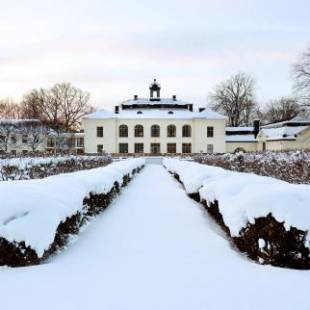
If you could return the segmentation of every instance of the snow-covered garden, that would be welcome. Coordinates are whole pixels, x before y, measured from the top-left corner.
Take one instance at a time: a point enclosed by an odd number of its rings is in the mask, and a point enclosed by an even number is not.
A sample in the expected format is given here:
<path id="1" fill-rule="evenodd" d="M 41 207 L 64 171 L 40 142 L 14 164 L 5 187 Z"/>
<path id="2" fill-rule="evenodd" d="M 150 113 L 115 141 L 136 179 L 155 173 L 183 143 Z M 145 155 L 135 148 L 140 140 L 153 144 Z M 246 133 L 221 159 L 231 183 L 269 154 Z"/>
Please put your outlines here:
<path id="1" fill-rule="evenodd" d="M 192 157 L 195 161 L 209 165 L 216 166 L 235 171 L 244 172 L 252 172 L 261 175 L 274 177 L 291 183 L 306 184 L 310 184 L 310 151 L 300 150 L 294 151 L 284 151 L 278 152 L 272 151 L 262 152 L 244 153 L 242 152 L 233 154 L 229 153 L 225 154 L 199 154 Z"/>
<path id="2" fill-rule="evenodd" d="M 0 159 L 0 181 L 15 180 L 23 180 L 43 178 L 49 176 L 61 173 L 64 173 L 82 170 L 105 166 L 111 162 L 111 157 L 106 155 L 99 156 L 73 155 L 60 155 L 54 156 L 48 155 L 50 156 L 26 157 L 4 158 Z"/>
<path id="3" fill-rule="evenodd" d="M 162 165 L 140 158 L 116 161 L 104 167 L 51 176 L 41 179 L 0 182 L 0 265 L 25 266 L 20 268 L 0 267 L 1 306 L 5 309 L 37 309 L 43 306 L 46 310 L 63 309 L 202 309 L 300 309 L 309 310 L 308 288 L 310 281 L 309 271 L 286 268 L 309 269 L 310 186 L 291 184 L 272 178 L 230 171 L 185 160 L 165 158 Z"/>

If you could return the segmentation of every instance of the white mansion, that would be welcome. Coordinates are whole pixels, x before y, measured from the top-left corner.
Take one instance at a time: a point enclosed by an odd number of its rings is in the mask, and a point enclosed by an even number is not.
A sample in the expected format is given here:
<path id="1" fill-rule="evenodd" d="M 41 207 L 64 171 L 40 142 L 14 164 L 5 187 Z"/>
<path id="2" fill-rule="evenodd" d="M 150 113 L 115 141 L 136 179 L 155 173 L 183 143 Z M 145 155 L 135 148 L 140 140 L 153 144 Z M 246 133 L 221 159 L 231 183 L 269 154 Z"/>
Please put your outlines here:
<path id="1" fill-rule="evenodd" d="M 255 120 L 252 127 L 226 127 L 226 117 L 216 112 L 201 107 L 198 112 L 193 110 L 193 104 L 177 99 L 175 95 L 170 98 L 161 98 L 160 94 L 161 88 L 155 79 L 149 88 L 150 92 L 150 98 L 140 98 L 136 95 L 131 99 L 124 101 L 112 112 L 101 110 L 85 116 L 82 121 L 82 125 L 84 132 L 84 153 L 99 153 L 103 152 L 124 154 L 129 153 L 164 154 L 201 153 L 216 153 L 235 152 L 239 150 L 250 152 L 255 151 L 275 150 L 310 149 L 310 118 L 299 116 L 287 121 L 260 126 L 259 120 Z"/>
<path id="2" fill-rule="evenodd" d="M 136 94 L 132 99 L 122 102 L 120 106 L 116 106 L 114 112 L 109 112 L 105 110 L 101 110 L 83 117 L 82 126 L 84 130 L 85 153 L 98 153 L 102 152 L 113 153 L 145 153 L 149 154 L 172 153 L 190 153 L 211 152 L 222 153 L 226 151 L 225 138 L 225 126 L 226 118 L 218 113 L 208 110 L 202 109 L 198 112 L 193 112 L 193 104 L 179 100 L 174 95 L 170 98 L 161 98 L 160 94 L 161 86 L 155 81 L 149 86 L 150 94 L 150 98 L 139 98 Z"/>

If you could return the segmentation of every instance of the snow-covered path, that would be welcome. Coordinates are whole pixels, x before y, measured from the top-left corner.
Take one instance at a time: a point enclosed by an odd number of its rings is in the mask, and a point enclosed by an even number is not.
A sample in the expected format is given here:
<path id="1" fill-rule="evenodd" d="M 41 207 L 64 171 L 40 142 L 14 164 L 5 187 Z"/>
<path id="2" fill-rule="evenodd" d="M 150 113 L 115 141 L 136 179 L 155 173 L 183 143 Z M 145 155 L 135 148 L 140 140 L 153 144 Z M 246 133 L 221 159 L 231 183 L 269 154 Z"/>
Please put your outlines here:
<path id="1" fill-rule="evenodd" d="M 0 268 L 0 305 L 2 310 L 32 309 L 67 309 L 146 310 L 150 309 L 163 310 L 179 310 L 266 309 L 310 309 L 309 289 L 310 285 L 310 272 L 290 270 L 254 264 L 234 251 L 219 230 L 200 205 L 189 199 L 182 188 L 161 166 L 150 164 L 140 173 L 105 212 L 104 212 L 81 233 L 77 242 L 44 265 L 19 269 Z"/>

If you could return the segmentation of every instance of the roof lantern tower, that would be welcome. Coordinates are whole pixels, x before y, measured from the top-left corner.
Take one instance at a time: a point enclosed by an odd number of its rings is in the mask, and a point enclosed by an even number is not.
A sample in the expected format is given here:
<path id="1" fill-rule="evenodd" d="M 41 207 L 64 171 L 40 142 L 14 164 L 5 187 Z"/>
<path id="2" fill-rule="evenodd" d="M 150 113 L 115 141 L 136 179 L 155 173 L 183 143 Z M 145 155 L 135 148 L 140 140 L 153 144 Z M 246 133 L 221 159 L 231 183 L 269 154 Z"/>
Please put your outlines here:
<path id="1" fill-rule="evenodd" d="M 149 89 L 150 89 L 150 100 L 153 101 L 160 101 L 160 93 L 161 87 L 160 85 L 156 80 L 155 78 L 152 84 L 151 82 Z"/>

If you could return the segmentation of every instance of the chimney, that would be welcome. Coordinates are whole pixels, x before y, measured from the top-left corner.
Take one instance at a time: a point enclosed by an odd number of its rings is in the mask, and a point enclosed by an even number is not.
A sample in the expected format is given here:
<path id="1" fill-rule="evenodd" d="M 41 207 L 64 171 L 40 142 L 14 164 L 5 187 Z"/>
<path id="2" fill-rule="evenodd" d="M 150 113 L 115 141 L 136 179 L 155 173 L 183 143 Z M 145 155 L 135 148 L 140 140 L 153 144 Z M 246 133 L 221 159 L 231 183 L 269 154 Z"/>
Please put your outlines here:
<path id="1" fill-rule="evenodd" d="M 173 101 L 176 101 L 177 100 L 176 95 L 173 95 L 172 97 Z"/>
<path id="2" fill-rule="evenodd" d="M 254 137 L 256 138 L 260 130 L 260 120 L 258 119 L 256 120 L 254 120 L 253 123 L 253 129 Z"/>
<path id="3" fill-rule="evenodd" d="M 204 108 L 200 107 L 199 110 L 199 112 L 203 112 L 206 108 Z"/>
<path id="4" fill-rule="evenodd" d="M 187 104 L 187 109 L 192 112 L 193 112 L 193 104 Z"/>
<path id="5" fill-rule="evenodd" d="M 138 100 L 138 95 L 134 95 L 134 99 L 135 101 Z"/>
<path id="6" fill-rule="evenodd" d="M 119 114 L 119 106 L 115 106 L 115 114 Z"/>

